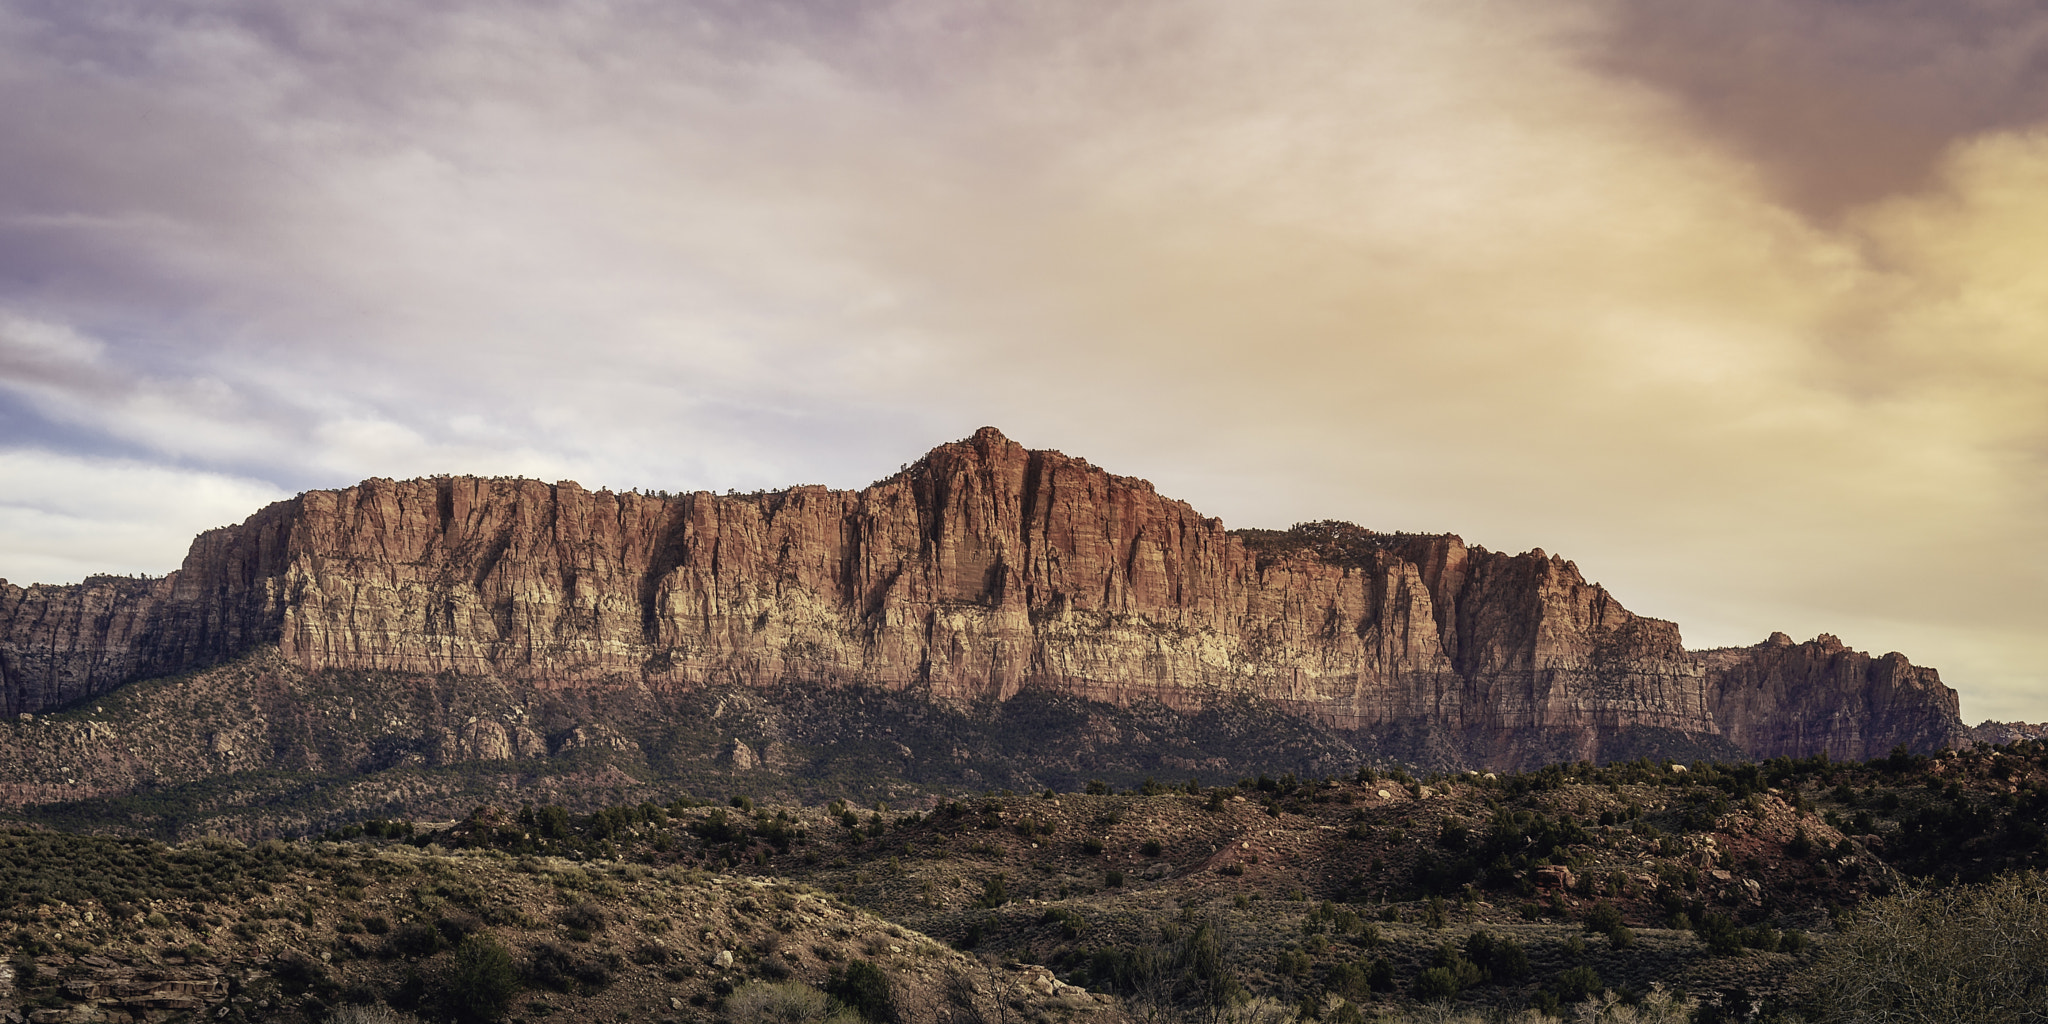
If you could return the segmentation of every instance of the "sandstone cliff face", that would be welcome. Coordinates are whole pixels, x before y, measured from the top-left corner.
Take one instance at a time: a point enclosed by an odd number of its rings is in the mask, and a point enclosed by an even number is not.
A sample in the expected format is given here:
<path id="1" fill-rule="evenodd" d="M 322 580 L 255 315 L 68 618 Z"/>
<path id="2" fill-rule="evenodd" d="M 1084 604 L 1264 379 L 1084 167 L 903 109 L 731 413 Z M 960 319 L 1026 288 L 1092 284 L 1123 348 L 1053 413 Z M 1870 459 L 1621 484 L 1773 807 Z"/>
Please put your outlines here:
<path id="1" fill-rule="evenodd" d="M 239 526 L 209 531 L 196 539 L 180 570 L 155 581 L 99 576 L 75 586 L 14 586 L 0 579 L 0 709 L 12 714 L 59 706 L 99 694 L 129 680 L 173 673 L 224 659 L 276 638 L 283 607 L 281 587 L 287 540 L 294 523 L 295 502 L 283 502 L 264 509 Z"/>
<path id="2" fill-rule="evenodd" d="M 1961 745 L 1969 732 L 1961 726 L 1957 693 L 1942 684 L 1936 670 L 1914 666 L 1898 652 L 1876 657 L 1850 649 L 1828 634 L 1797 644 L 1781 632 L 1762 643 L 1753 647 L 1700 652 L 1714 695 L 1714 716 L 1730 739 L 1757 758 L 1826 754 L 1837 760 L 1865 760 L 1886 755 L 1896 745 L 1923 752 Z"/>
<path id="3" fill-rule="evenodd" d="M 1007 699 L 1029 685 L 1126 706 L 1149 700 L 1183 710 L 1235 695 L 1254 695 L 1335 729 L 1429 731 L 1487 764 L 1515 763 L 1524 750 L 1598 758 L 1603 734 L 1643 727 L 1714 737 L 1733 713 L 1782 712 L 1813 694 L 1795 687 L 1768 707 L 1726 698 L 1669 622 L 1634 616 L 1569 563 L 1539 551 L 1512 556 L 1467 546 L 1455 536 L 1378 535 L 1339 524 L 1236 534 L 1150 486 L 1055 452 L 1028 450 L 990 429 L 938 448 L 903 473 L 857 493 L 808 486 L 750 496 L 622 494 L 520 480 L 437 478 L 310 492 L 199 539 L 181 571 L 164 580 L 0 589 L 0 661 L 7 711 L 36 710 L 273 642 L 301 667 L 492 675 L 544 686 L 869 685 L 953 700 Z M 449 746 L 522 747 L 518 738 L 451 736 Z M 1749 724 L 1740 735 L 1779 744 L 1775 732 Z M 1782 743 L 1812 742 L 1820 733 L 1794 731 Z M 1864 729 L 1843 720 L 1832 737 Z"/>

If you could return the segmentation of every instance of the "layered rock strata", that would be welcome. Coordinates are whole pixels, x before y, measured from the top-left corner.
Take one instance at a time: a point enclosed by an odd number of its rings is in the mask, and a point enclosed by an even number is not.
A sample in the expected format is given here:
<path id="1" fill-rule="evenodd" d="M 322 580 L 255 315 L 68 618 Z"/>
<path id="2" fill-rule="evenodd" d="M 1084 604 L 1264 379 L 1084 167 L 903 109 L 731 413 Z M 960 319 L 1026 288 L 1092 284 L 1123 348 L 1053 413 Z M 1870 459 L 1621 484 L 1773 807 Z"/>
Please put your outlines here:
<path id="1" fill-rule="evenodd" d="M 1914 666 L 1899 652 L 1877 657 L 1850 649 L 1834 636 L 1824 634 L 1806 643 L 1795 643 L 1786 634 L 1776 633 L 1757 646 L 1699 652 L 1713 695 L 1713 712 L 1725 735 L 1755 758 L 1825 754 L 1837 760 L 1864 760 L 1884 756 L 1898 745 L 1922 752 L 1960 745 L 1967 736 L 1960 719 L 1957 693 L 1941 683 L 1936 670 Z"/>
<path id="2" fill-rule="evenodd" d="M 1732 738 L 1770 753 L 1916 745 L 1931 732 L 1902 718 L 1855 719 L 1858 708 L 1902 715 L 1911 695 L 1945 692 L 1951 719 L 1955 697 L 1931 677 L 1894 672 L 1864 687 L 1871 699 L 1831 718 L 1832 696 L 1786 681 L 1769 701 L 1721 692 L 1750 681 L 1734 655 L 1702 661 L 1684 650 L 1675 624 L 1633 615 L 1568 561 L 1541 552 L 1502 555 L 1446 535 L 1381 535 L 1339 523 L 1239 533 L 1138 481 L 1053 451 L 1030 451 L 987 428 L 860 492 L 804 487 L 752 495 L 614 493 L 518 479 L 434 478 L 309 492 L 198 539 L 181 569 L 161 581 L 98 579 L 76 587 L 0 587 L 0 668 L 8 713 L 58 706 L 142 677 L 177 672 L 270 642 L 302 667 L 491 675 L 542 686 L 868 685 L 955 701 L 1004 700 L 1031 686 L 1125 706 L 1146 700 L 1185 710 L 1233 695 L 1253 695 L 1333 729 L 1436 732 L 1490 762 L 1507 763 L 1522 749 L 1598 758 L 1604 735 L 1636 727 Z M 520 737 L 450 737 L 450 744 L 521 745 Z M 1790 732 L 1750 716 L 1797 720 Z"/>

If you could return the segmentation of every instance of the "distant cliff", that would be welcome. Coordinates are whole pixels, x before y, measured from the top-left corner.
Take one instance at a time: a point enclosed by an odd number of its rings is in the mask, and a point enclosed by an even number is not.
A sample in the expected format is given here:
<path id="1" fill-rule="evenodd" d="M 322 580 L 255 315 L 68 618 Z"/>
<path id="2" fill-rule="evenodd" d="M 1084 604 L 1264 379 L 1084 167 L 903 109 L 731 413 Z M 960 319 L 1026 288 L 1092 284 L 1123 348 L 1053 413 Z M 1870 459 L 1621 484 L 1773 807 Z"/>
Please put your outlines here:
<path id="1" fill-rule="evenodd" d="M 1688 654 L 1673 623 L 1636 616 L 1560 557 L 1493 553 L 1449 535 L 1381 535 L 1339 522 L 1236 532 L 1138 481 L 1055 452 L 1028 450 L 987 428 L 858 493 L 811 486 L 745 496 L 624 494 L 516 479 L 436 478 L 309 492 L 197 539 L 181 570 L 162 580 L 95 579 L 77 586 L 0 587 L 0 696 L 8 713 L 42 710 L 272 644 L 301 667 L 486 675 L 548 687 L 871 686 L 953 701 L 1006 700 L 1029 686 L 1124 706 L 1150 701 L 1188 711 L 1237 694 L 1257 697 L 1327 727 L 1491 766 L 1639 753 L 1624 740 L 1645 730 L 1734 744 L 1751 754 L 1875 755 L 1899 743 L 1923 750 L 1960 739 L 1955 693 L 1896 654 L 1876 660 L 1820 642 Z"/>
<path id="2" fill-rule="evenodd" d="M 1898 652 L 1876 657 L 1846 648 L 1836 637 L 1824 634 L 1807 643 L 1795 643 L 1783 633 L 1777 633 L 1755 647 L 1700 651 L 1713 696 L 1713 715 L 1725 735 L 1754 757 L 1807 756 L 1824 752 L 1834 759 L 1863 760 L 1883 756 L 1897 745 L 1924 752 L 1958 745 L 1969 736 L 1960 719 L 1957 693 L 1941 683 L 1936 670 L 1914 666 Z"/>

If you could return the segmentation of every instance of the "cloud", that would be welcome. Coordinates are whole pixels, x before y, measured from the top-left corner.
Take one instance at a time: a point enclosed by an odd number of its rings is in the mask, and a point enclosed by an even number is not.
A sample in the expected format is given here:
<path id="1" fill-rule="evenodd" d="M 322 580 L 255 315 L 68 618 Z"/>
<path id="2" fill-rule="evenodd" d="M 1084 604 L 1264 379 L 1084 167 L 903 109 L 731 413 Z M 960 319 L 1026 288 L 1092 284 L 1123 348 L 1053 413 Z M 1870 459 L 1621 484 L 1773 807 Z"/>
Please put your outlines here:
<path id="1" fill-rule="evenodd" d="M 305 10 L 172 2 L 131 10 L 29 4 L 0 14 L 0 195 L 0 389 L 87 489 L 125 485 L 84 455 L 112 450 L 185 479 L 267 481 L 280 490 L 431 472 L 517 473 L 619 487 L 858 486 L 983 423 L 1142 476 L 1239 526 L 1338 516 L 1389 529 L 1457 530 L 1490 547 L 1563 551 L 1641 611 L 1679 619 L 1696 645 L 1820 631 L 1970 672 L 1965 691 L 2044 719 L 2034 626 L 2048 610 L 2039 531 L 2047 401 L 2038 335 L 2043 174 L 2028 11 L 1985 2 L 1937 10 L 1901 0 L 1845 21 L 1839 6 L 1742 0 L 1722 22 L 1664 3 L 1090 3 L 640 4 L 363 4 Z M 1885 97 L 1906 105 L 1908 146 L 1877 130 Z M 1816 122 L 1839 126 L 1841 143 L 1805 145 Z M 9 525 L 22 551 L 45 519 Z"/>
<path id="2" fill-rule="evenodd" d="M 2025 0 L 1737 0 L 1705 5 L 1674 0 L 1618 0 L 1588 48 L 1600 65 L 1653 84 L 1681 100 L 1694 122 L 1764 169 L 1778 194 L 1802 210 L 1831 217 L 1862 204 L 1931 185 L 1951 144 L 1980 135 L 2026 128 L 2048 118 L 2048 12 Z"/>
<path id="3" fill-rule="evenodd" d="M 0 450 L 0 563 L 17 586 L 39 581 L 74 581 L 95 573 L 161 575 L 176 568 L 194 534 L 241 520 L 263 505 L 290 496 L 263 482 L 123 460 L 80 458 L 42 450 Z"/>

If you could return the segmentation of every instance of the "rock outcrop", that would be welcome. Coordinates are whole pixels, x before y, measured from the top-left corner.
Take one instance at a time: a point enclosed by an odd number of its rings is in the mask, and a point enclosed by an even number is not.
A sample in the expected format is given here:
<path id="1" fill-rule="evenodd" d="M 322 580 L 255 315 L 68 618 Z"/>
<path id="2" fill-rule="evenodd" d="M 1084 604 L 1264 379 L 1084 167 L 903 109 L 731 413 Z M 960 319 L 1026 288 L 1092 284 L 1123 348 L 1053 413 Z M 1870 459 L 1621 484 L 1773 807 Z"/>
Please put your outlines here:
<path id="1" fill-rule="evenodd" d="M 1895 745 L 1922 752 L 1960 745 L 1969 733 L 1961 724 L 1957 693 L 1941 683 L 1936 670 L 1914 666 L 1899 652 L 1876 657 L 1849 649 L 1836 637 L 1824 634 L 1809 642 L 1795 643 L 1782 632 L 1755 646 L 1699 652 L 1714 695 L 1713 713 L 1724 734 L 1754 758 L 1824 754 L 1839 760 L 1865 760 L 1886 755 Z"/>
<path id="2" fill-rule="evenodd" d="M 1949 694 L 1930 674 L 1903 664 L 1843 712 L 1818 687 L 1850 676 L 1757 676 L 1785 681 L 1768 702 L 1722 691 L 1746 671 L 1686 653 L 1674 623 L 1636 616 L 1561 557 L 1494 553 L 1450 535 L 1384 535 L 1337 523 L 1238 533 L 1135 480 L 1055 452 L 1026 450 L 988 427 L 857 493 L 810 486 L 750 495 L 616 493 L 517 479 L 435 478 L 309 492 L 198 539 L 180 571 L 162 580 L 97 579 L 75 587 L 0 587 L 0 696 L 10 714 L 66 704 L 140 677 L 184 671 L 270 642 L 301 667 L 493 676 L 539 686 L 873 686 L 953 701 L 1004 700 L 1031 686 L 1124 706 L 1151 701 L 1186 711 L 1237 695 L 1253 695 L 1334 730 L 1416 737 L 1486 766 L 1603 755 L 1617 733 L 1645 730 L 1730 739 L 1774 752 L 1918 745 L 1943 730 L 1857 712 L 1905 713 L 1892 690 Z M 523 737 L 450 736 L 462 756 L 523 756 Z M 1755 714 L 1796 720 L 1789 733 Z"/>
<path id="3" fill-rule="evenodd" d="M 1969 730 L 1969 739 L 1975 745 L 1995 746 L 2021 742 L 2048 740 L 2048 724 L 2016 722 L 2002 722 L 1987 720 Z"/>

